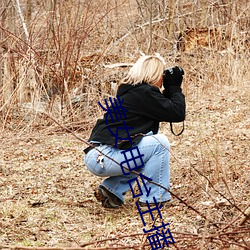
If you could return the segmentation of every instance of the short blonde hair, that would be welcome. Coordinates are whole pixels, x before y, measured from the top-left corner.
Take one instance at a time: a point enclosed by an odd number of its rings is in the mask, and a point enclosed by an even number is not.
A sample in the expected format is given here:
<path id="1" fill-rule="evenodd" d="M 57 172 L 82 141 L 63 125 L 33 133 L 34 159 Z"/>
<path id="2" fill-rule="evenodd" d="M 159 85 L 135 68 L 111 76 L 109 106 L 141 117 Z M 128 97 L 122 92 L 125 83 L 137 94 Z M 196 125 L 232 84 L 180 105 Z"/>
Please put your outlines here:
<path id="1" fill-rule="evenodd" d="M 129 83 L 133 85 L 135 85 L 144 82 L 149 84 L 153 84 L 159 81 L 163 74 L 165 63 L 164 59 L 158 54 L 154 55 L 144 55 L 139 58 L 129 71 L 127 75 L 122 81 L 122 83 Z"/>

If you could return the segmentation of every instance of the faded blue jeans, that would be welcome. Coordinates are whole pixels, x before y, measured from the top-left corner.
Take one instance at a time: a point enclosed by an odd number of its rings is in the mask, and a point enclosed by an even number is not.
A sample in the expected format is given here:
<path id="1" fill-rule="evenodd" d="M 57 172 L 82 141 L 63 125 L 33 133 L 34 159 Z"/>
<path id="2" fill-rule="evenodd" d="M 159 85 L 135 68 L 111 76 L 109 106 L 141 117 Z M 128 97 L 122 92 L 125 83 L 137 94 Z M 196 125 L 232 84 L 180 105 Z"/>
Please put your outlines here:
<path id="1" fill-rule="evenodd" d="M 152 179 L 155 182 L 168 189 L 170 188 L 170 167 L 169 165 L 170 155 L 169 151 L 170 147 L 167 137 L 161 134 L 157 134 L 155 135 L 146 135 L 141 140 L 136 146 L 137 146 L 141 155 L 145 155 L 142 158 L 144 166 L 139 169 L 135 169 L 136 172 L 141 173 L 145 176 Z M 100 185 L 106 187 L 108 190 L 119 198 L 124 202 L 124 194 L 131 188 L 127 181 L 131 180 L 131 185 L 137 180 L 132 180 L 137 177 L 140 179 L 140 177 L 126 170 L 125 173 L 129 173 L 129 175 L 123 174 L 121 166 L 104 156 L 103 162 L 102 166 L 98 160 L 98 156 L 102 154 L 95 149 L 93 149 L 85 155 L 85 163 L 90 172 L 101 177 L 109 177 L 104 179 Z M 147 198 L 147 193 L 143 184 L 141 184 L 142 194 L 140 197 L 140 202 L 145 202 L 154 203 L 153 196 L 157 202 L 162 202 L 170 200 L 170 194 L 165 190 L 151 183 L 144 179 L 147 189 L 151 188 Z M 120 152 L 124 151 L 119 149 L 105 145 L 97 147 L 101 152 L 119 163 L 123 162 L 125 160 L 124 155 Z M 135 167 L 134 163 L 130 164 L 130 170 Z"/>

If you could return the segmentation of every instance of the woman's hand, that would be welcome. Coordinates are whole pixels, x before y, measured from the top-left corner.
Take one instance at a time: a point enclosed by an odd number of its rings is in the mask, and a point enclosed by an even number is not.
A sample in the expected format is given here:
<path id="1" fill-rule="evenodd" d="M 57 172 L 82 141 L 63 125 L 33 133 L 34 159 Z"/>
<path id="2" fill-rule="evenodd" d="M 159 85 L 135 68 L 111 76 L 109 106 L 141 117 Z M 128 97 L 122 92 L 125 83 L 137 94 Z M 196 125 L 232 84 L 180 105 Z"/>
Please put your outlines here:
<path id="1" fill-rule="evenodd" d="M 165 89 L 168 89 L 169 86 L 176 86 L 180 87 L 183 79 L 184 71 L 181 67 L 175 66 L 175 67 L 164 70 L 163 79 L 163 85 Z"/>

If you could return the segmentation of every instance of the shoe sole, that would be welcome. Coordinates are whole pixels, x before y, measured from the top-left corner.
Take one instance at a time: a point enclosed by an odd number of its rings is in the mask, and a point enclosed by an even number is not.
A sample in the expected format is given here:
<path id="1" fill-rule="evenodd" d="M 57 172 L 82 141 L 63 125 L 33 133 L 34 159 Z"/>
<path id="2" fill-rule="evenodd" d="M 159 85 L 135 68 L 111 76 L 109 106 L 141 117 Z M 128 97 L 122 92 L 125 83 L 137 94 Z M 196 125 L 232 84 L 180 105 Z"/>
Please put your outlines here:
<path id="1" fill-rule="evenodd" d="M 97 201 L 101 202 L 103 207 L 106 208 L 118 208 L 121 206 L 116 204 L 112 201 L 112 200 L 109 195 L 105 190 L 104 188 L 99 187 L 98 189 L 94 191 L 94 194 L 97 200 Z"/>

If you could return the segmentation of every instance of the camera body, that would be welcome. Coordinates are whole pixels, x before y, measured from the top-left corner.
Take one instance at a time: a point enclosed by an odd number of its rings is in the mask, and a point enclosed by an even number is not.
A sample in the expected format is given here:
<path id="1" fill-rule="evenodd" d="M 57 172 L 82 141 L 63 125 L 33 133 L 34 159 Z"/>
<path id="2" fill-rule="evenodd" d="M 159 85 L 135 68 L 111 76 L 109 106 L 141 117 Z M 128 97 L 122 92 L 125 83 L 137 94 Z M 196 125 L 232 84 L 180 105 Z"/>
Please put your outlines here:
<path id="1" fill-rule="evenodd" d="M 171 67 L 164 70 L 163 75 L 163 84 L 166 89 L 169 85 L 180 86 L 181 85 L 184 73 L 184 71 L 181 67 L 177 66 L 173 66 L 175 67 Z"/>
<path id="2" fill-rule="evenodd" d="M 173 66 L 175 67 L 171 67 L 164 70 L 163 76 L 166 76 L 168 74 L 173 75 L 174 73 L 174 71 L 180 71 L 178 73 L 182 75 L 184 75 L 184 71 L 181 67 L 177 66 Z"/>
<path id="3" fill-rule="evenodd" d="M 165 69 L 163 75 L 167 75 L 167 73 L 172 74 L 174 73 L 174 67 L 170 67 L 170 68 Z"/>

